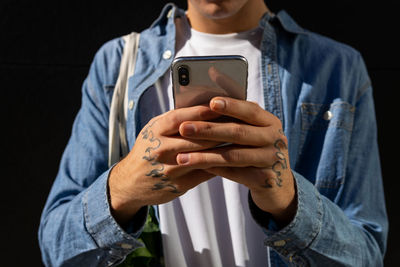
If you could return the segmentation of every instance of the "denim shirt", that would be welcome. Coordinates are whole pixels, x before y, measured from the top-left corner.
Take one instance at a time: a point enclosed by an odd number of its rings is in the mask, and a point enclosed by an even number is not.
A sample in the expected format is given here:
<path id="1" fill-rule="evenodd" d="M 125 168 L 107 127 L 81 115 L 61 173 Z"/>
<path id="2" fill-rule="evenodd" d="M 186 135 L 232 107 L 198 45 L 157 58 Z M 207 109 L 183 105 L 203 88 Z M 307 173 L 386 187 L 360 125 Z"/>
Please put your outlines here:
<path id="1" fill-rule="evenodd" d="M 264 30 L 261 46 L 261 70 L 265 102 L 265 109 L 277 116 L 282 122 L 288 140 L 290 163 L 296 181 L 298 206 L 294 219 L 283 229 L 276 228 L 271 220 L 264 222 L 254 214 L 252 215 L 265 231 L 265 245 L 271 248 L 271 266 L 301 266 L 382 266 L 386 245 L 388 226 L 378 152 L 376 123 L 371 83 L 363 60 L 359 53 L 350 47 L 301 28 L 286 12 L 282 11 L 275 15 L 267 14 L 259 21 Z M 108 120 L 111 98 L 118 75 L 121 55 L 125 43 L 120 37 L 104 44 L 96 54 L 82 89 L 82 105 L 74 123 L 71 137 L 64 152 L 57 175 L 42 214 L 39 231 L 39 241 L 45 266 L 109 266 L 118 264 L 133 250 L 141 245 L 137 238 L 144 223 L 146 210 L 135 215 L 128 230 L 121 228 L 111 215 L 107 189 L 107 181 L 110 169 L 107 165 L 108 145 Z M 142 94 L 149 88 L 168 70 L 175 53 L 175 31 L 174 18 L 185 13 L 169 3 L 152 26 L 141 33 L 138 56 L 134 75 L 129 78 L 128 95 L 127 132 L 129 147 L 133 146 L 137 136 L 145 122 L 141 122 L 138 109 Z"/>

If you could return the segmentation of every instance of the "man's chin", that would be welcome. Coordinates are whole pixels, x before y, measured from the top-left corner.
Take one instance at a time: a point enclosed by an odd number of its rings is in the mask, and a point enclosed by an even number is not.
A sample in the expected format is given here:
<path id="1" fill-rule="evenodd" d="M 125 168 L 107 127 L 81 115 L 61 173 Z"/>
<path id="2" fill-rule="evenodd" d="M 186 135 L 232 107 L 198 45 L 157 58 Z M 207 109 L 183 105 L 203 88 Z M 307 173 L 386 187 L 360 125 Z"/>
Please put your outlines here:
<path id="1" fill-rule="evenodd" d="M 216 20 L 217 19 L 223 19 L 228 18 L 234 15 L 236 13 L 229 10 L 220 5 L 213 4 L 209 4 L 213 6 L 207 6 L 207 9 L 203 11 L 203 15 L 208 18 Z"/>
<path id="2" fill-rule="evenodd" d="M 237 11 L 234 7 L 230 1 L 222 0 L 205 0 L 201 1 L 193 1 L 193 6 L 205 17 L 211 19 L 222 19 L 227 18 L 235 14 Z"/>

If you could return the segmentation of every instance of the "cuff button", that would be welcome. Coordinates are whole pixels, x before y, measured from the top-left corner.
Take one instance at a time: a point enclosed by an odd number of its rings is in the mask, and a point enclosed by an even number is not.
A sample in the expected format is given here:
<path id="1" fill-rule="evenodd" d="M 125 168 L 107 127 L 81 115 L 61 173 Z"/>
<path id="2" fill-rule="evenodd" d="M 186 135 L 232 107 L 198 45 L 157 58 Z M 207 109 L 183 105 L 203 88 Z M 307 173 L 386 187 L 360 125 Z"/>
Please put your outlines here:
<path id="1" fill-rule="evenodd" d="M 276 241 L 272 244 L 275 246 L 280 247 L 285 245 L 286 243 L 286 241 L 284 240 L 278 240 L 280 241 Z"/>
<path id="2" fill-rule="evenodd" d="M 126 249 L 131 249 L 133 246 L 130 244 L 123 243 L 119 246 L 121 246 L 121 248 Z"/>

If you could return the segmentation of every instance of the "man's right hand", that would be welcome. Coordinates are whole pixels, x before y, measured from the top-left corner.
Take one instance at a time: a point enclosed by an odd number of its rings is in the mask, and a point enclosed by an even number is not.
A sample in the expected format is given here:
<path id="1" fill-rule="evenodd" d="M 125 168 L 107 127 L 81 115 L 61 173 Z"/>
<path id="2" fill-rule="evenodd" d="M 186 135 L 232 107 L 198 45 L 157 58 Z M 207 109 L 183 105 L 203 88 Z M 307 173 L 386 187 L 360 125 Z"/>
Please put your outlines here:
<path id="1" fill-rule="evenodd" d="M 178 165 L 176 159 L 178 153 L 204 150 L 216 146 L 219 142 L 186 139 L 179 135 L 179 125 L 185 121 L 201 121 L 215 119 L 220 115 L 213 112 L 206 106 L 194 106 L 170 111 L 154 118 L 144 127 L 138 136 L 134 146 L 128 155 L 112 169 L 108 181 L 112 212 L 117 222 L 122 225 L 131 219 L 141 207 L 148 205 L 162 204 L 170 201 L 183 194 L 190 189 L 214 176 L 202 170 Z"/>

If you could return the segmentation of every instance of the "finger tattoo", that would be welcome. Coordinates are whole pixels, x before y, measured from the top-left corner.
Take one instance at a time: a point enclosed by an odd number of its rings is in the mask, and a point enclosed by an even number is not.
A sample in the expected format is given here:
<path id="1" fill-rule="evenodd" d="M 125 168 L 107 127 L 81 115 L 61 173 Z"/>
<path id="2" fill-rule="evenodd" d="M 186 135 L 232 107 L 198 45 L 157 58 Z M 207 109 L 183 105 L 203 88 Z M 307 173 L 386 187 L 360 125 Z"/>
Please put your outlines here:
<path id="1" fill-rule="evenodd" d="M 272 188 L 272 185 L 270 184 L 270 180 L 273 180 L 278 187 L 282 187 L 282 177 L 281 179 L 282 174 L 281 170 L 284 170 L 288 168 L 287 163 L 287 161 L 284 153 L 282 153 L 282 148 L 286 150 L 287 149 L 287 145 L 286 144 L 282 139 L 279 139 L 275 141 L 274 146 L 278 151 L 274 154 L 278 159 L 272 166 L 272 168 L 271 168 L 275 175 L 274 177 L 270 177 L 266 179 L 265 179 L 264 183 L 261 187 L 268 188 Z"/>
<path id="2" fill-rule="evenodd" d="M 158 179 L 151 189 L 154 190 L 159 190 L 167 188 L 169 189 L 169 192 L 178 194 L 181 193 L 177 190 L 176 186 L 170 183 L 170 179 L 167 175 L 163 173 L 164 169 L 164 164 L 157 161 L 156 159 L 157 157 L 151 155 L 151 151 L 157 150 L 161 145 L 161 141 L 159 138 L 155 137 L 153 132 L 150 128 L 155 124 L 156 120 L 153 123 L 145 128 L 142 133 L 142 138 L 149 141 L 150 145 L 145 150 L 145 154 L 142 158 L 150 163 L 152 167 L 151 171 L 144 175 L 151 177 Z"/>

